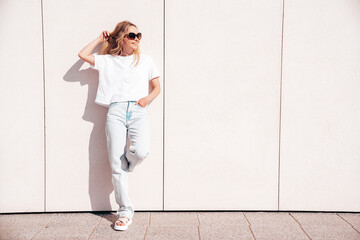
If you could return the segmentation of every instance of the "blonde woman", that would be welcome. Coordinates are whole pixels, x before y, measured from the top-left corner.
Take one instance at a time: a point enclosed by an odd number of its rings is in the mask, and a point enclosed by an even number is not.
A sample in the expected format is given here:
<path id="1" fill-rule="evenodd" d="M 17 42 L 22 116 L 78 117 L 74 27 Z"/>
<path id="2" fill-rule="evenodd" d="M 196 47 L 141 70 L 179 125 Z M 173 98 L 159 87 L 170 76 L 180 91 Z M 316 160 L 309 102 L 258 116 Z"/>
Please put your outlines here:
<path id="1" fill-rule="evenodd" d="M 122 21 L 116 25 L 115 29 L 111 32 L 107 31 L 103 31 L 100 36 L 87 45 L 79 52 L 78 56 L 82 59 L 90 64 L 90 67 L 99 71 L 99 84 L 96 96 L 95 102 L 100 105 L 108 107 L 106 119 L 105 130 L 107 138 L 107 145 L 109 160 L 112 171 L 112 182 L 114 187 L 115 197 L 119 207 L 117 211 L 118 218 L 114 225 L 114 230 L 126 230 L 131 223 L 134 215 L 134 208 L 128 193 L 128 172 L 132 172 L 135 166 L 142 162 L 146 158 L 149 153 L 149 128 L 148 107 L 149 103 L 159 95 L 160 91 L 159 73 L 153 62 L 152 58 L 148 55 L 140 54 L 139 45 L 142 35 L 138 30 L 136 25 L 128 21 Z M 91 54 L 94 48 L 102 42 L 100 54 Z M 129 151 L 126 151 L 126 138 L 128 134 L 130 141 Z M 149 94 L 149 83 L 151 83 L 153 90 Z"/>

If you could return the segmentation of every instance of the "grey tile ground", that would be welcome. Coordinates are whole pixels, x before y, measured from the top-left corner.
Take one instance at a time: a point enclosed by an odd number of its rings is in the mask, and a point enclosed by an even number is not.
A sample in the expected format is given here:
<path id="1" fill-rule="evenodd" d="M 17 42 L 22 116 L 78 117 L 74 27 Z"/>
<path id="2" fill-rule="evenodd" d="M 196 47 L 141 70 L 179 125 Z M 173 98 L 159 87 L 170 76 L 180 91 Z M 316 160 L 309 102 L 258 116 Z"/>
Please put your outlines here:
<path id="1" fill-rule="evenodd" d="M 237 225 L 248 226 L 248 223 L 245 217 L 243 212 L 199 212 L 197 213 L 199 220 L 199 222 L 201 226 L 214 225 Z"/>
<path id="2" fill-rule="evenodd" d="M 188 225 L 197 226 L 199 222 L 197 217 L 196 212 L 152 212 L 150 216 L 150 225 L 153 226 L 167 226 L 176 225 L 174 226 L 183 225 Z"/>
<path id="3" fill-rule="evenodd" d="M 169 226 L 163 225 L 150 225 L 145 237 L 145 240 L 195 240 L 199 240 L 198 227 L 199 226 L 193 225 L 177 225 L 179 226 L 173 225 Z"/>
<path id="4" fill-rule="evenodd" d="M 114 212 L 70 213 L 10 214 L 0 214 L 0 240 L 52 239 L 104 239 L 108 240 L 119 239 L 175 240 L 179 239 L 183 240 L 192 239 L 200 240 L 237 239 L 278 239 L 324 239 L 328 240 L 335 239 L 360 240 L 360 214 L 346 213 L 282 212 L 135 212 L 133 222 L 126 231 L 114 231 L 113 225 L 117 218 Z"/>
<path id="5" fill-rule="evenodd" d="M 276 240 L 281 239 L 304 240 L 308 240 L 309 238 L 299 227 L 288 225 L 279 225 L 271 224 L 269 225 L 265 225 L 251 226 L 252 232 L 253 230 L 254 235 L 257 240 Z"/>
<path id="6" fill-rule="evenodd" d="M 222 239 L 253 239 L 251 231 L 248 225 L 249 225 L 245 217 L 243 212 L 198 212 L 199 224 L 200 239 L 202 240 L 213 239 L 217 239 L 220 235 Z"/>
<path id="7" fill-rule="evenodd" d="M 55 240 L 57 239 L 61 240 L 70 239 L 87 239 L 94 230 L 99 224 L 101 219 L 101 214 L 85 213 L 57 213 L 54 217 L 50 222 L 47 227 L 41 230 L 34 238 L 35 240 L 42 239 L 46 240 L 49 239 Z"/>
<path id="8" fill-rule="evenodd" d="M 233 240 L 252 240 L 254 239 L 252 235 L 251 231 L 249 227 L 245 225 L 228 225 L 219 223 L 219 225 L 212 224 L 210 225 L 204 225 L 204 224 L 199 226 L 200 234 L 199 233 L 200 237 L 199 239 L 204 240 L 216 240 L 220 239 Z"/>
<path id="9" fill-rule="evenodd" d="M 248 220 L 252 231 L 254 235 L 257 240 L 266 239 L 309 239 L 309 238 L 296 221 L 286 212 L 246 212 L 244 214 Z"/>
<path id="10" fill-rule="evenodd" d="M 23 240 L 32 239 L 39 231 L 43 229 L 54 216 L 56 214 L 41 213 L 43 214 L 2 214 L 0 218 L 0 240 Z"/>
<path id="11" fill-rule="evenodd" d="M 346 213 L 338 213 L 337 215 L 342 218 L 349 224 L 360 234 L 360 214 Z"/>
<path id="12" fill-rule="evenodd" d="M 148 227 L 149 226 L 141 225 L 134 225 L 132 223 L 126 231 L 115 231 L 112 226 L 107 226 L 101 225 L 94 230 L 89 239 L 94 240 L 107 240 L 120 239 L 139 240 L 143 240 Z"/>
<path id="13" fill-rule="evenodd" d="M 341 218 L 335 213 L 290 213 L 299 223 L 304 230 L 310 237 L 312 240 L 323 239 L 330 240 L 335 239 L 339 240 L 343 239 L 350 240 L 360 240 L 360 234 L 349 224 Z"/>
<path id="14" fill-rule="evenodd" d="M 199 223 L 196 212 L 152 212 L 150 215 L 150 224 L 148 230 L 146 234 L 145 239 L 158 240 L 186 240 L 199 239 L 198 235 L 199 235 L 198 223 Z"/>

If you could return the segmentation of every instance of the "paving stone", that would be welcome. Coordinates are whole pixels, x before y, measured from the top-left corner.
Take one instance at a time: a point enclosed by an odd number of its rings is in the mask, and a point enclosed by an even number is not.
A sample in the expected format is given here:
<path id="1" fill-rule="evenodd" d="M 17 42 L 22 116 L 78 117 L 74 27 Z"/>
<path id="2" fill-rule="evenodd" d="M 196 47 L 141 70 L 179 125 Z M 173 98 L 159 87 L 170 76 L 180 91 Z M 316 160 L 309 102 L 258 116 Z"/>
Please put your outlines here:
<path id="1" fill-rule="evenodd" d="M 216 225 L 212 224 L 210 225 L 200 224 L 199 228 L 200 230 L 200 239 L 203 240 L 216 240 L 220 239 L 233 240 L 253 240 L 253 237 L 250 230 L 248 226 L 244 224 L 232 225 L 224 225 L 226 224 Z"/>
<path id="2" fill-rule="evenodd" d="M 287 224 L 281 225 L 283 224 L 271 224 L 267 225 L 266 224 L 262 225 L 259 225 L 251 226 L 254 235 L 257 240 L 286 240 L 290 239 L 295 240 L 307 240 L 309 239 L 307 235 L 303 232 L 299 226 Z"/>
<path id="3" fill-rule="evenodd" d="M 42 229 L 35 237 L 34 239 L 50 239 L 54 240 L 59 239 L 87 239 L 95 228 L 99 223 L 101 219 L 101 215 L 97 214 L 89 213 L 57 213 L 51 221 L 46 228 Z"/>
<path id="4" fill-rule="evenodd" d="M 58 227 L 60 228 L 53 229 L 50 231 L 48 230 L 42 231 L 32 239 L 39 240 L 86 240 L 88 239 L 91 232 L 91 230 L 87 229 L 77 228 L 79 229 L 69 229 L 65 227 Z"/>
<path id="5" fill-rule="evenodd" d="M 342 239 L 351 240 L 360 239 L 360 234 L 354 230 L 351 226 L 338 216 L 334 213 L 291 213 L 294 217 L 301 225 L 304 230 L 313 240 L 320 239 L 324 239 L 328 240 L 335 239 L 339 240 Z"/>
<path id="6" fill-rule="evenodd" d="M 245 215 L 249 222 L 254 235 L 256 239 L 309 239 L 308 237 L 300 227 L 298 223 L 286 212 L 246 212 Z"/>
<path id="7" fill-rule="evenodd" d="M 135 223 L 133 222 L 126 231 L 117 231 L 113 229 L 113 226 L 107 226 L 101 225 L 95 229 L 90 238 L 88 239 L 99 240 L 116 240 L 120 239 L 143 240 L 148 226 L 146 225 L 132 225 Z"/>
<path id="8" fill-rule="evenodd" d="M 338 215 L 340 215 L 342 217 L 353 226 L 356 230 L 360 232 L 360 214 L 348 213 L 338 213 Z"/>
<path id="9" fill-rule="evenodd" d="M 45 228 L 46 224 L 53 218 L 55 214 L 42 213 L 40 214 L 2 214 L 0 218 L 0 240 L 21 240 L 32 239 L 36 233 L 40 231 L 43 228 Z"/>
<path id="10" fill-rule="evenodd" d="M 291 212 L 290 214 L 304 227 L 317 225 L 315 226 L 327 226 L 331 227 L 342 226 L 349 226 L 346 222 L 339 217 L 336 213 L 323 213 L 303 212 Z"/>
<path id="11" fill-rule="evenodd" d="M 244 214 L 249 222 L 251 226 L 260 225 L 266 225 L 273 224 L 271 225 L 288 224 L 292 224 L 290 225 L 296 224 L 296 221 L 292 218 L 288 212 L 244 212 Z"/>
<path id="12" fill-rule="evenodd" d="M 312 226 L 310 227 L 306 227 L 305 230 L 312 240 L 360 240 L 360 234 L 353 229 L 352 230 L 346 229 L 342 229 L 338 227 L 334 228 L 326 226 Z"/>
<path id="13" fill-rule="evenodd" d="M 162 225 L 163 226 L 150 225 L 145 237 L 145 240 L 199 240 L 198 227 L 194 225 L 190 226 L 179 226 L 181 225 L 176 226 L 174 225 L 170 226 L 166 226 Z"/>
<path id="14" fill-rule="evenodd" d="M 199 216 L 200 226 L 215 225 L 237 225 L 248 226 L 248 223 L 245 218 L 243 212 L 197 212 L 198 218 Z"/>
<path id="15" fill-rule="evenodd" d="M 196 226 L 199 224 L 196 213 L 194 212 L 151 212 L 150 219 L 150 225 L 157 226 L 170 226 L 177 225 L 175 226 L 182 225 L 189 225 Z"/>

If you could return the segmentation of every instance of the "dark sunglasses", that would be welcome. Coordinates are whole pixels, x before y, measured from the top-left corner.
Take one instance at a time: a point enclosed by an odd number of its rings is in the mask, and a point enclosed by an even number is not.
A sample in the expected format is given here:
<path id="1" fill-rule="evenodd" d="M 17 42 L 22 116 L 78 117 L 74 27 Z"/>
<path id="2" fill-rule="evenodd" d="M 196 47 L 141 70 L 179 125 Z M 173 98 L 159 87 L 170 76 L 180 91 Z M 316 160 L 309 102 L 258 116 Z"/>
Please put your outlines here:
<path id="1" fill-rule="evenodd" d="M 139 32 L 140 33 L 136 34 L 132 32 L 129 32 L 131 33 L 124 35 L 127 36 L 128 39 L 133 40 L 137 37 L 140 41 L 142 37 L 142 34 Z"/>

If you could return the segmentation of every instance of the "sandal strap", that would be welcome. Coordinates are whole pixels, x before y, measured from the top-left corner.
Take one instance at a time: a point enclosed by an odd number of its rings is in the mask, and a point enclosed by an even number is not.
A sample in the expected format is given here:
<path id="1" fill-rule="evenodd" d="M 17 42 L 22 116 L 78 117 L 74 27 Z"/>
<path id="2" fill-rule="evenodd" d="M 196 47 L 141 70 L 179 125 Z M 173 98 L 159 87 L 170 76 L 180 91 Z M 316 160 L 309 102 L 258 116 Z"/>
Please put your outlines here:
<path id="1" fill-rule="evenodd" d="M 124 223 L 125 224 L 127 224 L 129 220 L 128 218 L 122 217 L 124 218 L 120 218 L 115 222 L 119 222 L 120 221 Z"/>

